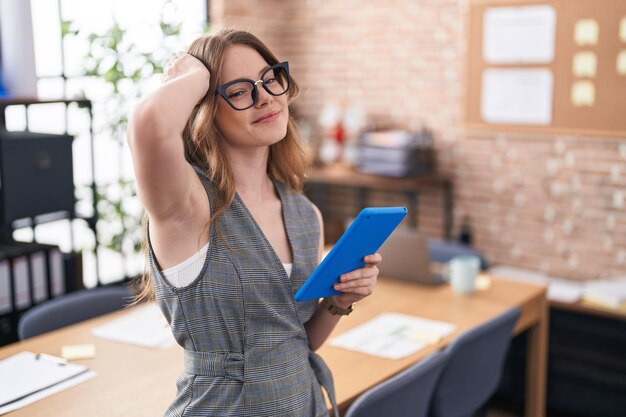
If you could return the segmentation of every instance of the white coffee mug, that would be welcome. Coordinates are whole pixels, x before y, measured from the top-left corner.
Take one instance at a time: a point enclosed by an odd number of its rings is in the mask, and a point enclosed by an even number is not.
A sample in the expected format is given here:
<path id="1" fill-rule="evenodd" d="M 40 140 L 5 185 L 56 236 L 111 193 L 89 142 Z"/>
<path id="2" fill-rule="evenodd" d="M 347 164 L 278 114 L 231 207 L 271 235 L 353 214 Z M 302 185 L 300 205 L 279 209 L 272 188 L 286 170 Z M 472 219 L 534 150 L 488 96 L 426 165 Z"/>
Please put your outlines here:
<path id="1" fill-rule="evenodd" d="M 449 280 L 454 291 L 463 294 L 470 294 L 474 292 L 476 279 L 479 273 L 480 267 L 480 258 L 476 256 L 468 255 L 454 257 L 448 264 Z"/>

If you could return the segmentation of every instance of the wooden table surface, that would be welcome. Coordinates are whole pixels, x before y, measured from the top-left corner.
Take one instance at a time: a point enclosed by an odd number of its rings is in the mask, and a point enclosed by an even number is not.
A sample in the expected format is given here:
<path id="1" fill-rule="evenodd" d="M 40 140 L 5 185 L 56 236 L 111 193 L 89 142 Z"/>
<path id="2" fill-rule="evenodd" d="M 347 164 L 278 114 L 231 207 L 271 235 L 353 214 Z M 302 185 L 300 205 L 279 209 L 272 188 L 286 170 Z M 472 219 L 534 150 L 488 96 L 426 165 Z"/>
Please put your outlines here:
<path id="1" fill-rule="evenodd" d="M 438 343 L 402 360 L 389 360 L 325 345 L 319 351 L 331 369 L 334 377 L 338 402 L 343 410 L 362 392 L 420 360 L 433 351 L 444 347 L 460 333 L 486 322 L 516 305 L 522 308 L 522 315 L 515 328 L 515 333 L 529 330 L 525 416 L 541 417 L 545 415 L 545 389 L 547 342 L 547 306 L 544 287 L 523 283 L 493 279 L 489 289 L 468 296 L 456 294 L 447 286 L 425 287 L 381 278 L 374 295 L 358 303 L 352 315 L 342 319 L 332 335 L 337 335 L 374 317 L 383 312 L 398 312 L 452 323 L 457 326 L 455 332 Z M 66 417 L 129 416 L 137 417 L 162 415 L 175 396 L 175 382 L 182 369 L 183 356 L 181 348 L 177 346 L 166 349 L 151 349 L 122 344 L 97 338 L 91 334 L 91 328 L 128 313 L 120 311 L 0 348 L 0 359 L 24 350 L 60 355 L 61 345 L 92 343 L 96 345 L 97 355 L 95 359 L 75 361 L 86 365 L 97 373 L 96 377 L 8 414 L 12 417 L 62 416 Z"/>

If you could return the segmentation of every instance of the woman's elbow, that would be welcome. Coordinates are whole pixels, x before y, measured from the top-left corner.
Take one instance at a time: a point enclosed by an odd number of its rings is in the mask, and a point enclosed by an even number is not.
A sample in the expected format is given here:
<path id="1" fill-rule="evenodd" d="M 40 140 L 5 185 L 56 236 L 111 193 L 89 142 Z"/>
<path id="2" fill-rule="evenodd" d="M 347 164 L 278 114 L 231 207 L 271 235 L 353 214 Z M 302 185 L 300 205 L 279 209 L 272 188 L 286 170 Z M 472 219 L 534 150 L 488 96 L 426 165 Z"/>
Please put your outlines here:
<path id="1" fill-rule="evenodd" d="M 150 101 L 142 100 L 135 108 L 131 114 L 127 128 L 127 139 L 131 148 L 132 149 L 139 145 L 141 141 L 146 140 L 154 141 L 160 129 L 158 129 L 158 111 Z"/>

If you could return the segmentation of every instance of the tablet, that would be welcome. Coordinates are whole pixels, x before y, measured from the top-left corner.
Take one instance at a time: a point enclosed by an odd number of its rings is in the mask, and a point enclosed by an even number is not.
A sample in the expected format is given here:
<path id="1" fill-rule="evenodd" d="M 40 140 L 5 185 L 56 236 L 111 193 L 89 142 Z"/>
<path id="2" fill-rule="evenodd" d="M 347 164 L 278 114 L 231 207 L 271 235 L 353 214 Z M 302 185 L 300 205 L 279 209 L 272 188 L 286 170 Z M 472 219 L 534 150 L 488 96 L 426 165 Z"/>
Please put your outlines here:
<path id="1" fill-rule="evenodd" d="M 339 281 L 340 275 L 365 266 L 363 259 L 366 255 L 374 254 L 407 214 L 407 207 L 374 207 L 363 209 L 330 251 L 294 296 L 295 301 L 301 301 L 341 294 L 341 292 L 334 289 L 333 285 Z"/>

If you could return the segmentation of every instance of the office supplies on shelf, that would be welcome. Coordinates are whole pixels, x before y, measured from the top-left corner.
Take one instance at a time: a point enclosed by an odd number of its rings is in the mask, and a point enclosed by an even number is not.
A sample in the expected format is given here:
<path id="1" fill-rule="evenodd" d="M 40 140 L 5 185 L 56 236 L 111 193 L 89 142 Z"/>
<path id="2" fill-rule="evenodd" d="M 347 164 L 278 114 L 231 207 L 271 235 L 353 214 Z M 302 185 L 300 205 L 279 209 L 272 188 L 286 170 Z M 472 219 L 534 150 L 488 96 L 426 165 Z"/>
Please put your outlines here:
<path id="1" fill-rule="evenodd" d="M 332 339 L 329 345 L 391 359 L 400 359 L 410 355 L 431 344 L 437 343 L 442 338 L 453 332 L 456 326 L 449 323 L 396 313 L 383 313 L 375 318 Z"/>
<path id="2" fill-rule="evenodd" d="M 428 130 L 416 133 L 396 130 L 391 131 L 368 132 L 363 135 L 360 151 L 359 172 L 396 177 L 403 177 L 433 172 L 434 168 L 434 150 L 432 146 L 432 136 Z"/>
<path id="3" fill-rule="evenodd" d="M 175 340 L 167 322 L 158 308 L 154 303 L 136 307 L 134 311 L 120 318 L 92 329 L 92 333 L 99 337 L 119 342 L 126 343 L 152 348 L 167 348 L 175 344 Z"/>
<path id="4" fill-rule="evenodd" d="M 16 409 L 95 376 L 95 373 L 83 365 L 67 363 L 64 359 L 45 354 L 39 354 L 23 351 L 0 361 L 0 414 L 7 413 Z"/>

